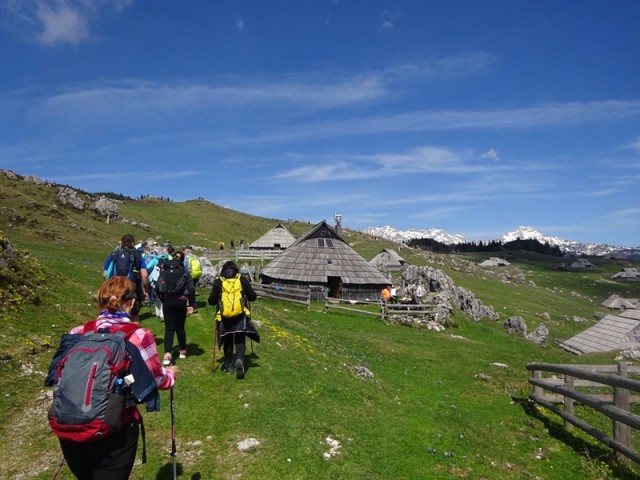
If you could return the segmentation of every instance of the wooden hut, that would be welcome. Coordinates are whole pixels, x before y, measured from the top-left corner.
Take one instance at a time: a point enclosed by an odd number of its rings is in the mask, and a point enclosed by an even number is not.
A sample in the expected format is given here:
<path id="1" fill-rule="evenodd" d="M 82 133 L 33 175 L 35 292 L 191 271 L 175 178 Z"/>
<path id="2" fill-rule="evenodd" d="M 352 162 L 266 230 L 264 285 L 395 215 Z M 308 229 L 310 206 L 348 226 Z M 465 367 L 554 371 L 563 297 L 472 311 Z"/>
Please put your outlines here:
<path id="1" fill-rule="evenodd" d="M 389 279 L 353 250 L 336 231 L 323 220 L 305 234 L 261 270 L 261 282 L 265 284 L 278 284 L 295 287 L 312 289 L 312 300 L 322 300 L 325 293 L 330 297 L 354 300 L 378 300 L 383 287 L 390 283 Z"/>
<path id="2" fill-rule="evenodd" d="M 613 275 L 611 278 L 615 280 L 638 280 L 640 277 L 636 268 L 623 268 L 621 271 Z"/>
<path id="3" fill-rule="evenodd" d="M 369 263 L 381 271 L 399 271 L 404 269 L 410 264 L 394 250 L 389 248 L 384 248 L 381 252 L 376 255 Z"/>
<path id="4" fill-rule="evenodd" d="M 280 223 L 274 227 L 249 245 L 249 249 L 260 250 L 283 250 L 285 249 L 295 242 L 296 238 Z"/>
<path id="5" fill-rule="evenodd" d="M 576 354 L 615 351 L 640 347 L 640 310 L 634 309 L 630 309 L 613 314 L 608 314 L 593 326 L 566 341 L 559 343 L 559 346 L 566 350 Z"/>
<path id="6" fill-rule="evenodd" d="M 620 310 L 633 309 L 637 308 L 639 302 L 638 299 L 629 299 L 621 297 L 617 294 L 613 294 L 600 304 L 608 309 L 615 310 Z"/>

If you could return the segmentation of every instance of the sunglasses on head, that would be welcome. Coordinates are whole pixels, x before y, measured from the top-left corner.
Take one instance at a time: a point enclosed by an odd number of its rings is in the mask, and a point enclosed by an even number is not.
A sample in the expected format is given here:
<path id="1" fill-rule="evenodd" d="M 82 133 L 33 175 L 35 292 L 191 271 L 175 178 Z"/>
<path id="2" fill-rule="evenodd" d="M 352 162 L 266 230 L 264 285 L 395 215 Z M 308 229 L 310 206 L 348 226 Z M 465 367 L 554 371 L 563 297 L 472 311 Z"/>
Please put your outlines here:
<path id="1" fill-rule="evenodd" d="M 131 291 L 122 296 L 122 300 L 129 300 L 137 298 L 136 292 L 135 291 Z"/>

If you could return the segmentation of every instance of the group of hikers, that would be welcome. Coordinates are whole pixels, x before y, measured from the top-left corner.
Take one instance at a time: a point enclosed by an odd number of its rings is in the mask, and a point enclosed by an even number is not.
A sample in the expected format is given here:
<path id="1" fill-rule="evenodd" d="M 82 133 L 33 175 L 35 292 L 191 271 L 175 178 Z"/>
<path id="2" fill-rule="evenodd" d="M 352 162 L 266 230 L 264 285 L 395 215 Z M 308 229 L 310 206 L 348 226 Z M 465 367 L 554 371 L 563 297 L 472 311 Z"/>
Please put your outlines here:
<path id="1" fill-rule="evenodd" d="M 173 357 L 173 339 L 177 335 L 179 358 L 187 358 L 186 317 L 197 312 L 195 286 L 202 271 L 190 245 L 176 251 L 167 241 L 162 248 L 157 244 L 135 243 L 134 236 L 127 234 L 122 237 L 117 247 L 109 253 L 103 267 L 104 280 L 97 293 L 99 313 L 97 318 L 74 328 L 63 337 L 51 363 L 45 384 L 54 387 L 53 403 L 49 413 L 49 425 L 59 438 L 64 460 L 78 479 L 128 479 L 135 460 L 140 431 L 144 440 L 144 430 L 138 404 L 146 403 L 147 411 L 159 410 L 158 390 L 173 389 L 179 370 Z M 237 380 L 245 377 L 246 336 L 259 343 L 260 337 L 251 320 L 249 305 L 257 296 L 248 279 L 242 275 L 234 261 L 226 261 L 214 282 L 207 303 L 215 307 L 215 341 L 224 351 L 223 371 L 236 374 Z M 140 309 L 143 304 L 151 306 L 154 300 L 160 303 L 165 330 L 163 342 L 164 356 L 160 359 L 154 334 L 140 325 Z"/>
<path id="2" fill-rule="evenodd" d="M 401 290 L 400 290 L 393 284 L 386 285 L 382 290 L 380 299 L 383 304 L 395 304 L 399 303 L 420 304 L 426 292 L 425 288 L 419 281 L 414 281 L 414 283 Z"/>

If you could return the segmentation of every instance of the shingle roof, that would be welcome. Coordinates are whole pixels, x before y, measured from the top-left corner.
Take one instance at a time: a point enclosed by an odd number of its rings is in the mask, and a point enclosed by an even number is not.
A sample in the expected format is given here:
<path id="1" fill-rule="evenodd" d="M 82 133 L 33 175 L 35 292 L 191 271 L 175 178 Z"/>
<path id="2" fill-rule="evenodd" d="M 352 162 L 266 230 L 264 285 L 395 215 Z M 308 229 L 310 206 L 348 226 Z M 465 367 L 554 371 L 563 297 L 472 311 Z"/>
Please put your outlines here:
<path id="1" fill-rule="evenodd" d="M 381 252 L 376 255 L 369 263 L 374 266 L 381 264 L 385 266 L 395 266 L 399 267 L 403 266 L 408 265 L 404 258 L 399 255 L 394 249 L 384 248 Z"/>
<path id="2" fill-rule="evenodd" d="M 296 238 L 281 224 L 278 224 L 259 238 L 250 244 L 248 248 L 263 249 L 267 249 L 280 248 L 285 249 L 295 242 Z"/>
<path id="3" fill-rule="evenodd" d="M 640 310 L 626 310 L 622 312 L 607 315 L 601 319 L 598 323 L 568 340 L 560 343 L 560 346 L 575 353 L 607 352 L 617 350 L 627 349 L 640 346 L 640 341 L 637 336 L 640 336 Z"/>
<path id="4" fill-rule="evenodd" d="M 389 283 L 388 278 L 378 271 L 348 245 L 336 231 L 324 221 L 316 225 L 308 232 L 297 240 L 261 270 L 261 275 L 276 280 L 298 282 L 308 284 L 326 284 L 329 277 L 340 277 L 343 285 L 373 285 L 377 287 L 381 287 Z"/>

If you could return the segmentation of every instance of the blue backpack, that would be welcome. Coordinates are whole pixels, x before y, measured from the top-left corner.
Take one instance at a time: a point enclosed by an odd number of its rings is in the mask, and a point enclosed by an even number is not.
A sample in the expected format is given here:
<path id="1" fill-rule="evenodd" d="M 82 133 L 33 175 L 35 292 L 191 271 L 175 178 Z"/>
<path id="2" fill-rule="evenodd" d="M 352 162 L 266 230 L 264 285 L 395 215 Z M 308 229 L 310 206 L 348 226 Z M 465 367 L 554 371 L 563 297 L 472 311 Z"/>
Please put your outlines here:
<path id="1" fill-rule="evenodd" d="M 114 276 L 125 276 L 131 280 L 135 280 L 136 276 L 139 272 L 138 267 L 136 267 L 136 252 L 134 249 L 127 247 L 121 247 L 111 253 L 111 264 L 107 278 Z"/>

